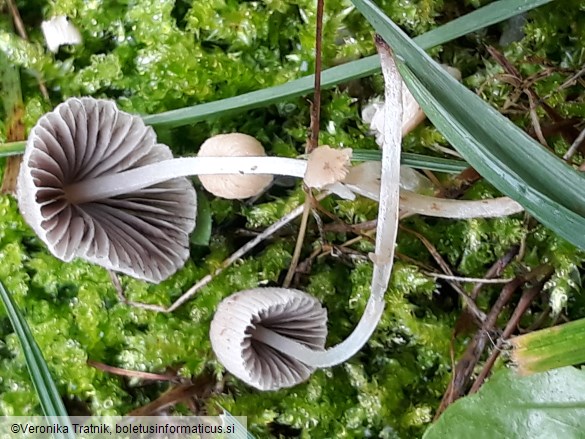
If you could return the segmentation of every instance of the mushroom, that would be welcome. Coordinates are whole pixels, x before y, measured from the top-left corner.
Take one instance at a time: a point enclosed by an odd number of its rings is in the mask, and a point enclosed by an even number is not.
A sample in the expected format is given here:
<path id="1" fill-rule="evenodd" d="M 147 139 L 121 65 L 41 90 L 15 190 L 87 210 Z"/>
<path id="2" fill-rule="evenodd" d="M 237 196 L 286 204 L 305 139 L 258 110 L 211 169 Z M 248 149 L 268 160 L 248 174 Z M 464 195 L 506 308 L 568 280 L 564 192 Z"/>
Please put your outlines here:
<path id="1" fill-rule="evenodd" d="M 227 298 L 219 305 L 211 325 L 211 339 L 213 348 L 226 368 L 248 384 L 264 390 L 293 385 L 308 377 L 293 370 L 283 369 L 286 365 L 299 362 L 310 370 L 319 367 L 328 367 L 342 363 L 359 351 L 372 335 L 384 311 L 384 295 L 387 289 L 393 262 L 394 248 L 398 224 L 399 174 L 401 134 L 399 128 L 402 120 L 401 97 L 401 81 L 389 48 L 381 39 L 377 40 L 385 82 L 385 98 L 396 111 L 389 111 L 385 118 L 380 197 L 375 253 L 370 255 L 374 265 L 370 296 L 363 314 L 353 332 L 342 342 L 326 350 L 320 342 L 308 343 L 299 337 L 299 330 L 304 330 L 306 318 L 313 318 L 315 310 L 311 309 L 305 313 L 296 313 L 290 317 L 284 310 L 288 308 L 281 302 L 277 301 L 274 314 L 267 312 L 268 306 L 257 296 L 269 294 L 274 290 L 248 290 Z M 257 364 L 263 357 L 257 353 L 267 351 L 268 347 L 272 348 L 270 360 Z M 290 294 L 293 298 L 303 294 L 297 290 L 279 289 L 279 294 Z M 273 366 L 272 354 L 282 359 L 278 367 Z M 239 311 L 243 317 L 239 320 L 234 317 Z M 234 325 L 229 333 L 226 325 Z M 290 378 L 291 374 L 299 380 Z"/>
<path id="2" fill-rule="evenodd" d="M 321 189 L 334 184 L 342 180 L 348 175 L 352 150 L 349 148 L 340 150 L 334 149 L 327 145 L 323 145 L 315 149 L 308 155 L 307 168 L 304 178 L 305 183 L 310 187 Z"/>
<path id="3" fill-rule="evenodd" d="M 229 175 L 202 175 L 199 178 L 204 188 L 211 193 L 219 197 L 230 199 L 241 199 L 253 197 L 260 194 L 265 189 L 269 186 L 274 176 L 267 174 L 253 175 L 249 175 L 227 174 Z M 232 133 L 230 134 L 222 134 L 214 136 L 206 140 L 201 146 L 197 157 L 233 157 L 266 156 L 265 151 L 261 143 L 253 137 L 242 133 Z"/>
<path id="4" fill-rule="evenodd" d="M 277 344 L 265 343 L 264 339 L 271 333 L 286 337 L 285 343 L 291 340 L 310 350 L 311 355 L 316 351 L 323 351 L 327 333 L 327 312 L 315 298 L 299 290 L 279 288 L 259 288 L 235 293 L 220 303 L 212 321 L 210 329 L 210 337 L 213 349 L 221 363 L 237 377 L 261 390 L 272 390 L 293 386 L 307 379 L 314 370 L 310 363 L 302 362 L 287 353 L 287 346 Z"/>
<path id="5" fill-rule="evenodd" d="M 55 16 L 49 20 L 41 22 L 41 28 L 46 41 L 47 47 L 51 52 L 56 53 L 61 45 L 79 45 L 83 41 L 79 31 L 66 16 L 60 16 Z"/>
<path id="6" fill-rule="evenodd" d="M 83 98 L 69 100 L 41 118 L 30 133 L 18 179 L 17 194 L 20 210 L 25 220 L 45 243 L 52 254 L 65 261 L 80 257 L 104 267 L 153 282 L 158 282 L 173 274 L 189 257 L 189 234 L 195 226 L 196 194 L 190 182 L 184 178 L 176 178 L 157 182 L 147 188 L 131 188 L 115 195 L 84 201 L 71 199 L 68 187 L 76 182 L 131 169 L 140 169 L 153 163 L 173 158 L 168 146 L 157 144 L 154 130 L 144 125 L 140 118 L 120 111 L 109 101 Z"/>
<path id="7" fill-rule="evenodd" d="M 183 265 L 189 254 L 188 236 L 195 226 L 196 200 L 195 191 L 185 176 L 223 174 L 259 174 L 264 185 L 272 174 L 288 175 L 303 178 L 307 169 L 307 160 L 265 156 L 173 158 L 169 148 L 156 142 L 155 132 L 138 117 L 118 110 L 113 102 L 88 98 L 71 98 L 40 118 L 29 137 L 18 181 L 18 198 L 21 211 L 26 220 L 55 256 L 65 261 L 80 257 L 107 268 L 153 282 L 161 282 Z"/>
<path id="8" fill-rule="evenodd" d="M 315 299 L 300 290 L 281 288 L 257 288 L 236 293 L 223 300 L 217 308 L 209 330 L 212 347 L 218 358 L 227 370 L 248 384 L 262 390 L 272 390 L 295 385 L 307 379 L 316 368 L 330 367 L 342 363 L 358 352 L 371 336 L 384 310 L 383 300 L 378 291 L 370 296 L 363 315 L 352 333 L 342 342 L 328 349 L 324 349 L 326 333 L 326 314 Z"/>

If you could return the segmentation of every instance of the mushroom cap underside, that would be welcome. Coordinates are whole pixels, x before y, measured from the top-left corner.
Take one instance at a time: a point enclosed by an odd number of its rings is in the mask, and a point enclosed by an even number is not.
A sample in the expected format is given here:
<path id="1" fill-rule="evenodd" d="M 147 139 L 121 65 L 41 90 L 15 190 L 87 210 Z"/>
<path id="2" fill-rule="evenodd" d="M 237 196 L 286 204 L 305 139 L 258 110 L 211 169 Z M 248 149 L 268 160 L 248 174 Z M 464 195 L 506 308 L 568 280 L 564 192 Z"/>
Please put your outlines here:
<path id="1" fill-rule="evenodd" d="M 173 158 L 167 145 L 157 143 L 153 129 L 144 125 L 139 117 L 118 110 L 113 102 L 88 98 L 70 98 L 40 119 L 30 133 L 19 176 L 17 193 L 20 211 L 27 222 L 45 243 L 52 254 L 66 262 L 78 257 L 101 266 L 152 282 L 160 282 L 183 266 L 189 255 L 189 235 L 195 226 L 196 206 L 196 192 L 187 178 L 177 178 L 122 195 L 80 204 L 72 204 L 67 197 L 67 187 L 74 183 L 143 166 L 152 163 Z"/>
<path id="2" fill-rule="evenodd" d="M 213 349 L 221 363 L 234 375 L 248 384 L 261 390 L 273 390 L 293 386 L 309 378 L 314 368 L 306 365 L 288 355 L 254 339 L 253 334 L 256 327 L 260 325 L 315 350 L 324 350 L 327 333 L 327 313 L 318 300 L 299 290 L 280 288 L 257 288 L 236 293 L 225 299 L 219 304 L 211 324 L 210 337 Z"/>

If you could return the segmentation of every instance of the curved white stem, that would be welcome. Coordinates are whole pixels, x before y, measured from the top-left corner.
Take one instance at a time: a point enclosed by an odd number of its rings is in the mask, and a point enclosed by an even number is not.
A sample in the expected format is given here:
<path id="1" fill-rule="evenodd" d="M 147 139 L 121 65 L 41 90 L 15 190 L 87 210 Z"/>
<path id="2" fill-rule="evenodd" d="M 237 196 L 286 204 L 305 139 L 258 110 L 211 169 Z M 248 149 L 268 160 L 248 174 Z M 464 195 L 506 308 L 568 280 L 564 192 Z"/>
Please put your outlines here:
<path id="1" fill-rule="evenodd" d="M 402 81 L 389 49 L 385 42 L 377 40 L 385 83 L 385 94 L 384 139 L 381 174 L 381 186 L 379 194 L 379 205 L 375 252 L 371 257 L 374 263 L 370 297 L 363 315 L 355 329 L 344 341 L 329 349 L 316 351 L 259 325 L 255 329 L 252 337 L 310 366 L 317 367 L 329 367 L 344 362 L 358 352 L 369 339 L 377 326 L 384 310 L 384 295 L 388 287 L 393 263 L 395 245 L 398 227 L 399 205 L 400 163 L 402 106 Z"/>
<path id="2" fill-rule="evenodd" d="M 303 178 L 307 164 L 305 160 L 277 157 L 264 157 L 197 157 L 179 158 L 158 162 L 118 173 L 87 180 L 67 186 L 64 190 L 68 199 L 71 203 L 78 204 L 115 196 L 139 190 L 174 178 L 198 175 L 231 174 L 259 174 L 286 175 Z"/>

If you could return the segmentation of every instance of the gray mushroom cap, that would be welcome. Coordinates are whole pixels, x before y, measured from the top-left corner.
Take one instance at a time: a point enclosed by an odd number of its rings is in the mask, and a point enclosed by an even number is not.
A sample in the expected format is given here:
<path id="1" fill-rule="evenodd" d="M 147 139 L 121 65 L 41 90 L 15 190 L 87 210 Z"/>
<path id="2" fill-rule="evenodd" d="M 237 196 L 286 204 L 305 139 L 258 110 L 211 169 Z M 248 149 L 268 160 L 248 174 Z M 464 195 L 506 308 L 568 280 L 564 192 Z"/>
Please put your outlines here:
<path id="1" fill-rule="evenodd" d="M 45 243 L 52 254 L 66 262 L 78 257 L 107 268 L 153 282 L 160 282 L 183 266 L 189 255 L 189 234 L 195 226 L 196 204 L 196 192 L 187 178 L 177 178 L 126 194 L 85 203 L 75 204 L 68 201 L 67 186 L 84 180 L 135 168 L 173 157 L 167 145 L 158 144 L 153 129 L 144 125 L 139 117 L 118 110 L 113 102 L 88 98 L 71 98 L 42 117 L 30 133 L 19 176 L 17 193 L 20 211 L 27 222 Z"/>
<path id="2" fill-rule="evenodd" d="M 221 363 L 234 375 L 248 384 L 261 390 L 274 390 L 295 385 L 308 379 L 315 368 L 306 365 L 282 352 L 254 339 L 254 332 L 259 325 L 264 327 L 316 350 L 324 350 L 327 333 L 327 313 L 318 300 L 299 290 L 280 288 L 259 288 L 239 292 L 223 300 L 218 307 L 210 327 L 210 337 L 213 349 Z"/>

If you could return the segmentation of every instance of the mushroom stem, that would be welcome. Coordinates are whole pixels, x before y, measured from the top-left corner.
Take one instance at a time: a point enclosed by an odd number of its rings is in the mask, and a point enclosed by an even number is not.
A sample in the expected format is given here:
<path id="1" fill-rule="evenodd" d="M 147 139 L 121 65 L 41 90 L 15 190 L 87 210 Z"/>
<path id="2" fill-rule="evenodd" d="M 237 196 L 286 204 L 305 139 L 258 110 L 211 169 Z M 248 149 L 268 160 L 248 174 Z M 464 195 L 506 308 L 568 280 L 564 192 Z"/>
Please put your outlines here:
<path id="1" fill-rule="evenodd" d="M 406 171 L 411 168 L 401 167 L 400 210 L 400 220 L 416 214 L 435 217 L 455 219 L 486 218 L 502 217 L 518 213 L 524 210 L 520 204 L 507 197 L 501 197 L 492 199 L 474 200 L 464 200 L 440 198 L 416 193 L 422 182 L 416 182 L 417 177 L 409 176 Z M 380 201 L 381 181 L 380 183 L 381 167 L 377 162 L 365 162 L 352 169 L 344 181 L 345 188 L 357 194 L 376 201 Z"/>
<path id="2" fill-rule="evenodd" d="M 524 210 L 522 206 L 513 200 L 507 197 L 502 197 L 493 199 L 475 200 L 463 200 L 443 199 L 424 195 L 405 190 L 401 190 L 400 196 L 401 206 L 401 219 L 417 214 L 436 217 L 456 219 L 483 218 L 490 218 L 507 216 L 521 212 Z"/>
<path id="3" fill-rule="evenodd" d="M 308 163 L 304 160 L 278 157 L 267 157 L 198 157 L 178 158 L 159 162 L 117 173 L 85 180 L 69 185 L 63 188 L 70 203 L 79 204 L 119 195 L 139 190 L 171 179 L 196 175 L 235 174 L 262 174 L 285 175 L 303 178 Z"/>
<path id="4" fill-rule="evenodd" d="M 377 326 L 384 311 L 384 295 L 388 287 L 393 264 L 394 250 L 398 227 L 399 203 L 400 159 L 402 134 L 400 129 L 402 118 L 402 82 L 389 47 L 380 37 L 375 39 L 381 59 L 382 69 L 385 81 L 385 98 L 388 105 L 385 109 L 384 124 L 384 140 L 381 165 L 381 181 L 375 251 L 370 257 L 374 263 L 370 296 L 363 314 L 356 328 L 345 340 L 333 347 L 325 350 L 313 350 L 258 324 L 252 334 L 252 338 L 262 342 L 312 367 L 327 367 L 336 365 L 347 360 L 357 353 L 369 339 Z"/>

